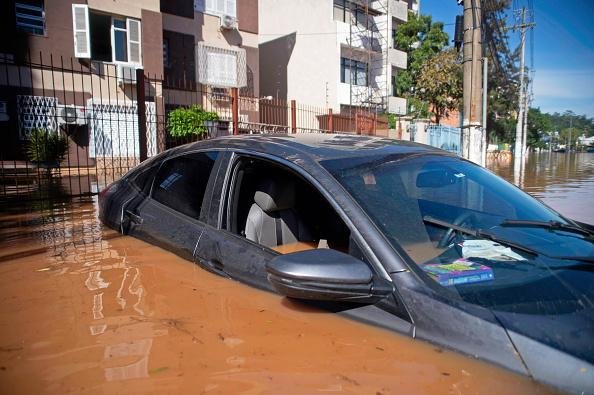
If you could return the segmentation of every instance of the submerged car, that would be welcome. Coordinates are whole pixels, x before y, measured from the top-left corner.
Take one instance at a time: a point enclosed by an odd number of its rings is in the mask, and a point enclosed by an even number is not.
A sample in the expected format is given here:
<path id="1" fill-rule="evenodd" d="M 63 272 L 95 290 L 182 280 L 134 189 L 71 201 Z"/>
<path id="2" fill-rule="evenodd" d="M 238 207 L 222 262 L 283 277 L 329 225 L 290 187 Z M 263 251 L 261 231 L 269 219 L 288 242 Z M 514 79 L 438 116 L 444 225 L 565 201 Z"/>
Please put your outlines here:
<path id="1" fill-rule="evenodd" d="M 203 141 L 171 149 L 144 162 L 100 193 L 100 219 L 108 226 L 174 252 L 212 272 L 318 306 L 330 313 L 338 313 L 471 355 L 572 393 L 594 392 L 594 227 L 567 219 L 486 169 L 441 150 L 418 144 L 375 137 L 322 134 L 293 135 L 229 137 Z"/>

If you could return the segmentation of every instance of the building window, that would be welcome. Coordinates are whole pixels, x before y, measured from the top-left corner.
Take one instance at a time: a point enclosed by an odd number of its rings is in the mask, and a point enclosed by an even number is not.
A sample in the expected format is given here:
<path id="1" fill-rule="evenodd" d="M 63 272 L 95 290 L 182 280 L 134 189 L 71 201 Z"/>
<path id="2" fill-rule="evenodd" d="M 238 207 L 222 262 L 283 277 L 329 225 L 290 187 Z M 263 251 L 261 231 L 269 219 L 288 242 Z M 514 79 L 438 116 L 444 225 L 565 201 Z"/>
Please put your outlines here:
<path id="1" fill-rule="evenodd" d="M 365 10 L 360 6 L 355 3 L 348 0 L 334 0 L 333 16 L 333 20 L 349 24 L 358 25 L 361 27 L 367 27 L 366 19 Z"/>
<path id="2" fill-rule="evenodd" d="M 114 61 L 124 62 L 128 62 L 127 49 L 127 37 L 126 20 L 113 18 L 112 21 L 112 35 L 111 39 L 112 45 L 112 57 Z"/>
<path id="3" fill-rule="evenodd" d="M 206 85 L 225 88 L 246 86 L 246 66 L 245 49 L 241 48 L 233 49 L 221 48 L 205 45 L 204 42 L 199 42 L 197 46 L 198 50 L 198 72 L 199 82 Z"/>
<path id="4" fill-rule="evenodd" d="M 86 5 L 78 4 L 73 4 L 73 18 L 75 53 L 77 58 L 89 58 L 96 61 L 113 62 L 141 65 L 141 38 L 140 21 L 135 19 L 114 16 L 90 11 Z"/>
<path id="5" fill-rule="evenodd" d="M 164 38 L 163 41 L 163 63 L 164 67 L 168 67 L 170 66 L 169 47 L 169 40 L 168 38 Z"/>
<path id="6" fill-rule="evenodd" d="M 45 22 L 44 1 L 32 1 L 30 2 L 16 2 L 15 4 L 16 26 L 17 30 L 38 35 L 44 35 L 45 29 Z"/>
<path id="7" fill-rule="evenodd" d="M 199 12 L 217 15 L 228 15 L 236 18 L 236 0 L 194 0 L 194 9 Z"/>
<path id="8" fill-rule="evenodd" d="M 91 12 L 89 16 L 90 22 L 90 35 L 91 59 L 100 61 L 111 62 L 131 63 L 140 64 L 140 34 L 139 30 L 136 26 L 141 24 L 138 20 L 115 17 L 103 14 Z"/>
<path id="9" fill-rule="evenodd" d="M 397 76 L 393 71 L 392 78 L 392 96 L 396 97 L 398 96 L 397 81 Z"/>
<path id="10" fill-rule="evenodd" d="M 368 67 L 367 63 L 342 57 L 341 58 L 341 82 L 348 84 L 362 86 L 368 86 Z"/>

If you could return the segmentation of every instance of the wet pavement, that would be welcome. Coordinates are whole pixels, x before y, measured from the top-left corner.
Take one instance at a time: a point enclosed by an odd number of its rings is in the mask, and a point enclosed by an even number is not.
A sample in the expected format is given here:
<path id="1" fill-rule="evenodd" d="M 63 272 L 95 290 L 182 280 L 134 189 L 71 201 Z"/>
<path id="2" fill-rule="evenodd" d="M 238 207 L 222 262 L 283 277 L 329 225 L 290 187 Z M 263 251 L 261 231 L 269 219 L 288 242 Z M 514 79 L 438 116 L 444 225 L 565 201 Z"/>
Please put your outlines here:
<path id="1" fill-rule="evenodd" d="M 588 223 L 594 225 L 594 153 L 560 153 L 545 152 L 541 153 L 532 153 L 527 157 L 524 168 L 514 174 L 514 167 L 512 162 L 508 160 L 494 160 L 488 163 L 488 168 L 496 173 L 539 199 L 568 218 Z"/>
<path id="2" fill-rule="evenodd" d="M 96 219 L 96 199 L 48 203 L 26 209 L 4 207 L 0 215 L 0 393 L 58 393 L 71 392 L 94 393 L 320 393 L 335 392 L 389 394 L 483 394 L 546 393 L 551 392 L 528 379 L 423 342 L 314 309 L 274 294 L 256 290 L 206 272 L 195 265 L 159 248 L 104 228 Z"/>

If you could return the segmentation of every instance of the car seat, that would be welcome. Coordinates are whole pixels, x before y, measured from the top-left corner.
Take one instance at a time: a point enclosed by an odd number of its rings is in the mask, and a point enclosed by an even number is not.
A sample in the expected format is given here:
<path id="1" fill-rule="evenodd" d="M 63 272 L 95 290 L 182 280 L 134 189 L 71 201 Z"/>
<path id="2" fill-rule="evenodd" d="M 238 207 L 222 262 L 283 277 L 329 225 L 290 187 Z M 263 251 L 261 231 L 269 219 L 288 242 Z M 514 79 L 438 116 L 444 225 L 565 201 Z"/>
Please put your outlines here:
<path id="1" fill-rule="evenodd" d="M 294 243 L 300 241 L 311 241 L 311 233 L 295 211 L 295 183 L 290 181 L 283 181 L 278 178 L 271 178 L 262 181 L 254 194 L 254 202 L 250 208 L 247 218 L 245 230 L 245 234 L 248 239 L 268 247 L 274 247 L 285 244 Z"/>

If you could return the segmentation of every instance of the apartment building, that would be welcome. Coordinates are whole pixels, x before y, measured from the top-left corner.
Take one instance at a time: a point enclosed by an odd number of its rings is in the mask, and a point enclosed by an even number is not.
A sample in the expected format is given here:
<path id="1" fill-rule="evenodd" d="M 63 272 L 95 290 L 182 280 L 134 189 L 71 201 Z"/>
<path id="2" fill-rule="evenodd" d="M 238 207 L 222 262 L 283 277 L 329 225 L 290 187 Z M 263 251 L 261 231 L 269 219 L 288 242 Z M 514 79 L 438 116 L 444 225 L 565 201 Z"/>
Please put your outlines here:
<path id="1" fill-rule="evenodd" d="M 394 84 L 397 72 L 407 68 L 407 54 L 394 46 L 394 36 L 397 26 L 408 20 L 408 10 L 418 11 L 418 0 L 299 0 L 290 2 L 277 0 L 259 0 L 260 95 L 295 100 L 344 113 L 354 108 L 362 108 L 378 112 L 406 114 L 406 99 L 397 96 Z"/>
<path id="2" fill-rule="evenodd" d="M 24 159 L 24 144 L 33 129 L 64 133 L 69 139 L 69 165 L 94 166 L 97 160 L 108 155 L 113 157 L 132 158 L 139 156 L 136 77 L 136 69 L 142 69 L 145 73 L 162 74 L 162 20 L 159 0 L 90 0 L 86 1 L 58 0 L 10 0 L 1 3 L 1 29 L 4 37 L 12 37 L 0 43 L 0 58 L 2 70 L 0 81 L 0 100 L 6 110 L 6 121 L 0 125 L 5 131 L 1 150 L 2 160 Z M 150 126 L 147 131 L 153 148 L 151 154 L 156 153 L 156 127 Z M 155 114 L 157 101 L 154 96 L 145 108 L 148 114 Z"/>
<path id="3" fill-rule="evenodd" d="M 191 86 L 201 84 L 213 96 L 224 97 L 230 88 L 240 88 L 244 95 L 257 96 L 259 92 L 258 17 L 258 0 L 183 0 L 171 1 L 161 0 L 163 34 L 163 60 L 165 83 L 172 88 L 181 81 Z"/>
<path id="4" fill-rule="evenodd" d="M 192 104 L 207 104 L 218 97 L 223 98 L 230 88 L 240 88 L 243 94 L 258 95 L 258 0 L 170 0 L 8 0 L 0 3 L 0 31 L 6 39 L 0 42 L 0 126 L 5 131 L 0 150 L 0 160 L 23 159 L 23 143 L 34 128 L 64 132 L 70 139 L 70 158 L 76 158 L 78 164 L 95 165 L 95 160 L 106 156 L 134 158 L 140 154 L 136 70 L 153 79 L 146 89 L 146 113 L 149 156 L 160 150 L 158 134 L 162 134 L 166 112 L 173 106 Z M 188 91 L 209 93 L 188 95 Z M 218 107 L 225 108 L 226 103 L 218 103 Z"/>

